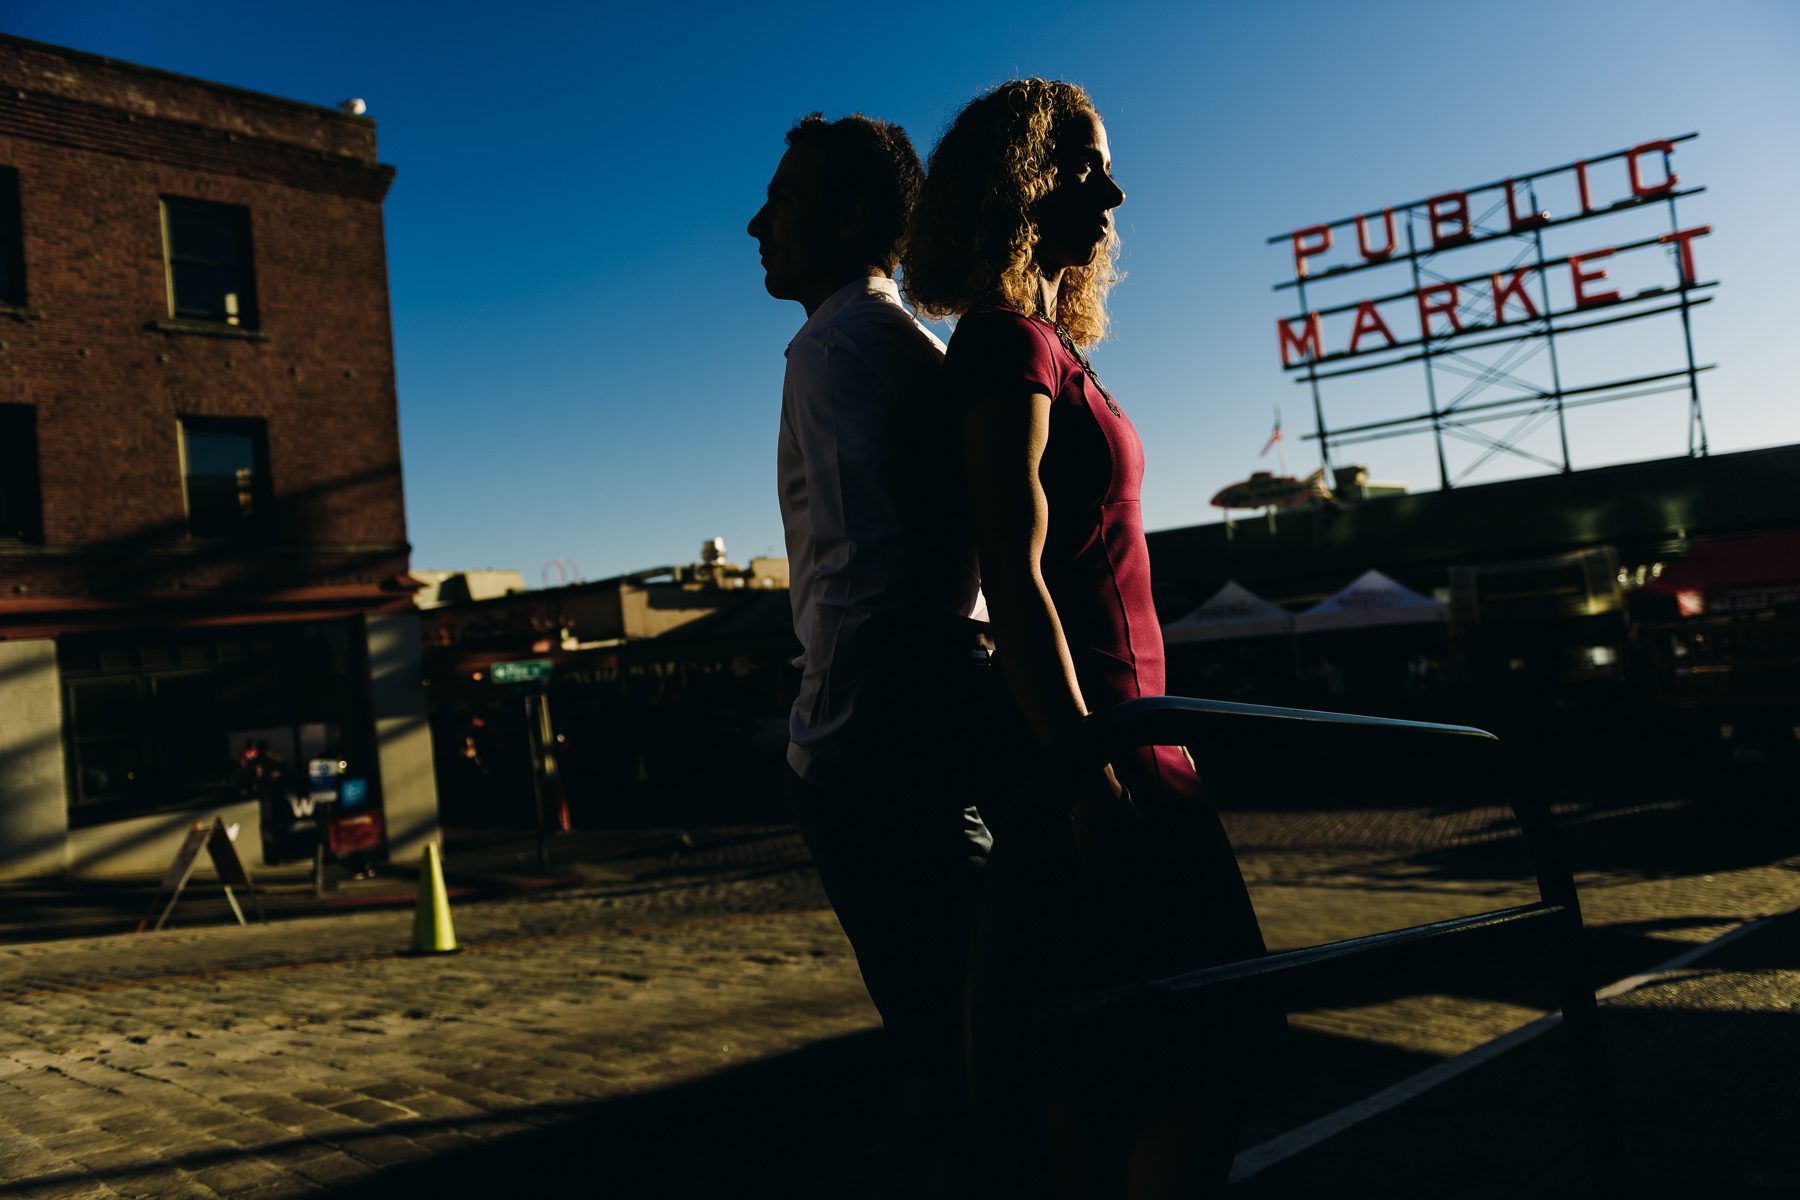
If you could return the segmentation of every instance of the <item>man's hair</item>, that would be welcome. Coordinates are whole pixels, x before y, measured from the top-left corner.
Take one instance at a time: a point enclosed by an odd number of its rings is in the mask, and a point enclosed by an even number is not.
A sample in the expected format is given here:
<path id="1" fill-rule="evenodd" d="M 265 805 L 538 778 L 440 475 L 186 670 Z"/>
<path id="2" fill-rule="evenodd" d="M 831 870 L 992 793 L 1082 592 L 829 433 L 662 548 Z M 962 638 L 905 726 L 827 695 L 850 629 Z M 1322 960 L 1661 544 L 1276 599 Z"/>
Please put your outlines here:
<path id="1" fill-rule="evenodd" d="M 892 275 L 901 259 L 908 222 L 924 181 L 924 168 L 903 127 L 856 113 L 828 123 L 818 111 L 801 119 L 785 136 L 789 146 L 810 146 L 822 156 L 826 205 L 843 212 L 860 202 L 867 206 L 869 219 L 860 251 L 865 265 L 875 266 Z"/>
<path id="2" fill-rule="evenodd" d="M 1057 184 L 1054 136 L 1063 120 L 1096 111 L 1084 90 L 1071 83 L 1032 78 L 1009 81 L 976 98 L 958 115 L 932 152 L 929 178 L 914 212 L 908 235 L 903 284 L 908 299 L 928 319 L 962 314 L 982 297 L 995 294 L 1028 315 L 1037 315 L 1039 270 L 1033 256 L 1040 236 L 1034 210 Z M 1106 295 L 1121 276 L 1115 265 L 1120 242 L 1111 229 L 1091 260 L 1065 272 L 1057 301 L 1057 321 L 1077 343 L 1087 345 L 1107 336 Z"/>

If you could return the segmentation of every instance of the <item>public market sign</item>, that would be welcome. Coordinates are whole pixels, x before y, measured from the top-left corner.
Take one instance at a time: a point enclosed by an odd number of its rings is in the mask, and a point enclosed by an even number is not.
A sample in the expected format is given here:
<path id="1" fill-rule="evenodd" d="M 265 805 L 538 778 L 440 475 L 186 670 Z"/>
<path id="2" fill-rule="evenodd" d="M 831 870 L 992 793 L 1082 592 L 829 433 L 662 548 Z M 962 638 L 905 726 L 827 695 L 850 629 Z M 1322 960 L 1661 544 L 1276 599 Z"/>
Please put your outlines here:
<path id="1" fill-rule="evenodd" d="M 1430 429 L 1437 435 L 1444 486 L 1451 486 L 1441 441 L 1446 432 L 1567 470 L 1568 464 L 1564 408 L 1685 387 L 1690 392 L 1689 451 L 1705 453 L 1696 364 L 1693 357 L 1690 310 L 1711 300 L 1696 259 L 1695 241 L 1711 233 L 1710 225 L 1680 223 L 1675 201 L 1705 190 L 1683 186 L 1672 164 L 1677 145 L 1698 136 L 1691 133 L 1275 235 L 1268 242 L 1288 245 L 1294 275 L 1275 287 L 1296 292 L 1301 312 L 1277 319 L 1277 346 L 1283 369 L 1312 386 L 1317 430 L 1328 466 L 1332 447 Z M 1561 375 L 1556 338 L 1662 314 L 1679 314 L 1687 360 L 1680 369 L 1572 386 Z M 1408 363 L 1424 363 L 1428 409 L 1415 416 L 1333 429 L 1326 424 L 1320 382 Z M 1564 227 L 1660 205 L 1666 207 L 1667 231 L 1643 232 L 1622 241 L 1547 253 L 1544 235 Z M 1469 427 L 1534 415 L 1555 418 L 1563 443 L 1562 463 L 1543 459 Z M 1314 302 L 1352 275 L 1363 285 L 1341 301 L 1317 306 Z M 1546 378 L 1530 379 L 1519 373 L 1520 362 L 1548 349 Z M 1667 257 L 1667 268 L 1646 279 L 1642 261 L 1646 253 Z M 1439 370 L 1459 375 L 1457 395 L 1440 397 Z M 1376 290 L 1368 273 L 1384 271 L 1387 290 Z M 1493 398 L 1494 387 L 1514 395 Z"/>

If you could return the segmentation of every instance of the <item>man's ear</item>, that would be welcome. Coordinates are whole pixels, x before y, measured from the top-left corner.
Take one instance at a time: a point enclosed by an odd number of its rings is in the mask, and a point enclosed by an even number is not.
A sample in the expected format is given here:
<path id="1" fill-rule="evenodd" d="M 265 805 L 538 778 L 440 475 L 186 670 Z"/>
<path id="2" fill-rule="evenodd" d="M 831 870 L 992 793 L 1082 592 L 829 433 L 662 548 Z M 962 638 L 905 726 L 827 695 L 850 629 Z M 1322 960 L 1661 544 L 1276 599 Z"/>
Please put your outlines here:
<path id="1" fill-rule="evenodd" d="M 867 200 L 859 199 L 840 209 L 835 228 L 836 237 L 841 241 L 852 242 L 861 240 L 871 222 L 871 210 Z"/>

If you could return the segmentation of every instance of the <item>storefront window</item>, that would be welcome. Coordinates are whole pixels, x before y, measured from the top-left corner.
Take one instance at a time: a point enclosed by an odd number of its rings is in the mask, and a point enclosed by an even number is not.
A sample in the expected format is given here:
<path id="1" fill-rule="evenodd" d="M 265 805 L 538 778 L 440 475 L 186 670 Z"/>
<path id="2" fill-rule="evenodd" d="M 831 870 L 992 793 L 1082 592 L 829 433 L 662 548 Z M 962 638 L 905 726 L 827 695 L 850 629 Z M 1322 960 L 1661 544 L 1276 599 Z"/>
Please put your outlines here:
<path id="1" fill-rule="evenodd" d="M 308 758 L 326 755 L 354 761 L 371 775 L 372 739 L 367 704 L 367 672 L 360 621 L 71 635 L 59 639 L 59 665 L 63 679 L 70 766 L 71 823 L 81 826 L 150 813 L 249 799 L 275 775 L 304 778 Z"/>

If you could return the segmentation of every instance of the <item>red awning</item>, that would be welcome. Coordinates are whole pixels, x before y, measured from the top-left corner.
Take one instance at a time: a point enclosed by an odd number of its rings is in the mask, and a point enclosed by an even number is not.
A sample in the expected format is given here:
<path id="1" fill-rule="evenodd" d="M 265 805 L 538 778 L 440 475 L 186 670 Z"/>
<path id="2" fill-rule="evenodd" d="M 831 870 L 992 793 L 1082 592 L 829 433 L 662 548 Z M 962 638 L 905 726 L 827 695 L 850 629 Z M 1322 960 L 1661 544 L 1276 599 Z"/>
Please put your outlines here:
<path id="1" fill-rule="evenodd" d="M 1725 609 L 1764 609 L 1800 597 L 1800 529 L 1758 536 L 1697 542 L 1683 558 L 1643 585 L 1647 591 L 1677 596 L 1685 615 Z"/>

